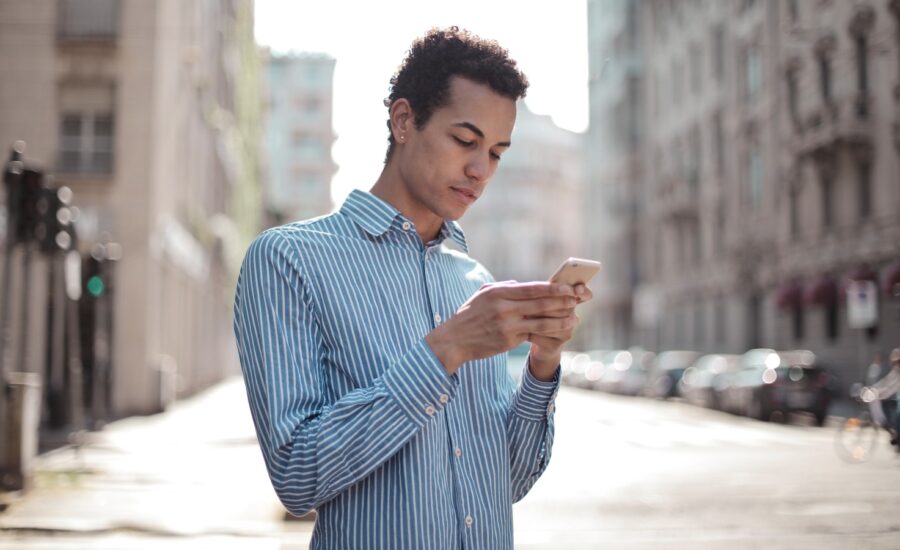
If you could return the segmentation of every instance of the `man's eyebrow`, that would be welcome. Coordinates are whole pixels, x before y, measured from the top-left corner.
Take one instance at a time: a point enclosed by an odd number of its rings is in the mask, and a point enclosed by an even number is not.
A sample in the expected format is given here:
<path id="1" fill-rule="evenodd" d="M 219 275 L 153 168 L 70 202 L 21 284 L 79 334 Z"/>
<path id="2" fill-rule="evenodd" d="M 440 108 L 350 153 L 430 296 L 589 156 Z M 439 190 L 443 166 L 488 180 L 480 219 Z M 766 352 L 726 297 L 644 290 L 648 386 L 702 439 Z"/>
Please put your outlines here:
<path id="1" fill-rule="evenodd" d="M 475 125 L 469 122 L 459 122 L 452 125 L 456 127 L 460 127 L 468 129 L 483 139 L 485 136 L 482 130 Z M 503 142 L 498 142 L 495 146 L 510 147 L 511 143 L 512 142 L 507 141 Z"/>

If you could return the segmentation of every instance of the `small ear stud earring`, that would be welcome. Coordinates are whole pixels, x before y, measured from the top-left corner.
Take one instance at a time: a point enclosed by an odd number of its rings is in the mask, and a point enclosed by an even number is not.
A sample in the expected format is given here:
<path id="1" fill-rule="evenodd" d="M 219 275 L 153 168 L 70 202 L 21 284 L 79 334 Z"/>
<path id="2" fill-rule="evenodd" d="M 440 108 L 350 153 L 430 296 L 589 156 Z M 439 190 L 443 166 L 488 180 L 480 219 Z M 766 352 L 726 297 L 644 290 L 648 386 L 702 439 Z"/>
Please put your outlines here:
<path id="1" fill-rule="evenodd" d="M 404 142 L 405 138 L 405 135 L 401 135 L 399 138 L 400 143 L 401 142 Z"/>

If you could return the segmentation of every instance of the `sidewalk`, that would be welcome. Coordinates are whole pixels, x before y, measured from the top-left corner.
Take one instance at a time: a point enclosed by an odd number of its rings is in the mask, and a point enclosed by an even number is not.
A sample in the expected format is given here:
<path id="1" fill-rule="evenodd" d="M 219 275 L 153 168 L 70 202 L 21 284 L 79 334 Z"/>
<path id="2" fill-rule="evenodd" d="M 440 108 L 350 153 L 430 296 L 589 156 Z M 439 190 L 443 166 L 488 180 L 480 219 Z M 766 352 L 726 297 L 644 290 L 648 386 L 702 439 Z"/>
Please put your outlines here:
<path id="1" fill-rule="evenodd" d="M 87 434 L 79 450 L 69 445 L 38 457 L 33 488 L 0 513 L 0 549 L 63 548 L 307 548 L 313 524 L 309 522 L 283 522 L 284 510 L 271 488 L 254 433 L 242 380 L 234 377 L 170 408 L 164 413 L 147 417 L 132 417 L 107 425 L 102 431 Z"/>

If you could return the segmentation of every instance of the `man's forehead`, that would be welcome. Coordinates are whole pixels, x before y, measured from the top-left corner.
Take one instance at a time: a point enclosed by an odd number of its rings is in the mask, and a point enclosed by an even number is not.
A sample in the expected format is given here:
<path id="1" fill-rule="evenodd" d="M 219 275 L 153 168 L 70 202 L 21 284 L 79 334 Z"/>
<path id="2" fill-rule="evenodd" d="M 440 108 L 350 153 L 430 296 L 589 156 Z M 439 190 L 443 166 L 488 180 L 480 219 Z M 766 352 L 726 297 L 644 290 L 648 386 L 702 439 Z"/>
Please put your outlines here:
<path id="1" fill-rule="evenodd" d="M 516 117 L 516 104 L 513 99 L 500 95 L 487 85 L 478 83 L 461 77 L 452 77 L 450 82 L 448 103 L 439 109 L 446 118 L 449 123 L 456 126 L 467 127 L 471 130 L 471 126 L 478 128 L 486 137 L 491 138 L 491 133 L 497 141 L 509 141 L 510 135 L 514 126 Z"/>

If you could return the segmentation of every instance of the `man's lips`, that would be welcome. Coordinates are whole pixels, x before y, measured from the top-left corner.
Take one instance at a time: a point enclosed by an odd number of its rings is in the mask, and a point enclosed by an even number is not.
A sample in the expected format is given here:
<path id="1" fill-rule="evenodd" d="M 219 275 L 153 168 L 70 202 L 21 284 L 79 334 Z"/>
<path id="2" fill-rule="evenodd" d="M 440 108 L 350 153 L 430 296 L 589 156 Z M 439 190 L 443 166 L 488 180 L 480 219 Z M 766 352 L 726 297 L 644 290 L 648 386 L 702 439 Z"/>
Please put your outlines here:
<path id="1" fill-rule="evenodd" d="M 479 197 L 476 193 L 466 188 L 456 187 L 451 187 L 455 194 L 466 204 L 470 204 L 474 202 Z"/>

